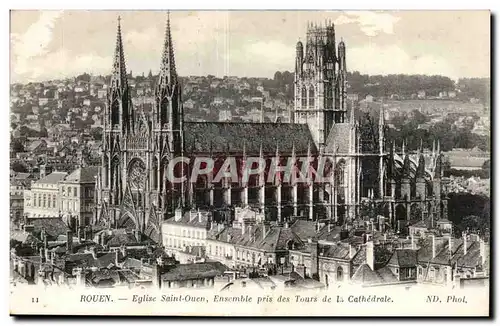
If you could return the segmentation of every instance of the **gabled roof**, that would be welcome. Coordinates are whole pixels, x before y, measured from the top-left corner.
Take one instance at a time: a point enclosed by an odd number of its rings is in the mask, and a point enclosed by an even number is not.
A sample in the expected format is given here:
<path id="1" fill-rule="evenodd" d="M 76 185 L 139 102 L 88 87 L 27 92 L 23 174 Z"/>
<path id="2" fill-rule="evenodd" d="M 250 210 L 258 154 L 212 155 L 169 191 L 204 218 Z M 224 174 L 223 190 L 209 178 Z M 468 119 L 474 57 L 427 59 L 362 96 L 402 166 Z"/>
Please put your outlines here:
<path id="1" fill-rule="evenodd" d="M 425 264 L 429 262 L 432 263 L 453 266 L 456 264 L 460 267 L 466 267 L 473 268 L 481 264 L 480 242 L 475 240 L 469 239 L 467 242 L 467 252 L 464 256 L 464 243 L 463 238 L 454 238 L 452 241 L 452 246 L 450 251 L 448 239 L 440 239 L 436 238 L 436 256 L 432 258 L 432 239 L 425 239 L 422 243 L 422 245 L 418 251 L 418 261 Z M 489 259 L 488 244 L 485 244 L 486 252 L 485 251 L 486 259 L 486 265 L 489 265 Z"/>
<path id="2" fill-rule="evenodd" d="M 192 210 L 183 213 L 182 217 L 177 221 L 175 221 L 175 216 L 174 216 L 162 222 L 164 223 L 169 224 L 176 224 L 183 225 L 200 228 L 206 228 L 210 216 L 209 212 L 200 210 L 200 211 Z M 201 216 L 201 222 L 200 218 L 199 213 Z"/>
<path id="3" fill-rule="evenodd" d="M 356 271 L 351 279 L 351 282 L 358 284 L 372 285 L 379 284 L 389 283 L 393 283 L 398 281 L 397 277 L 392 272 L 388 267 L 384 267 L 374 271 L 366 264 L 362 264 Z"/>
<path id="4" fill-rule="evenodd" d="M 380 278 L 379 277 L 367 264 L 362 264 L 356 271 L 353 275 L 351 279 L 351 282 L 359 284 L 377 284 L 381 282 Z"/>
<path id="5" fill-rule="evenodd" d="M 77 169 L 67 176 L 67 177 L 63 180 L 67 182 L 82 183 L 95 183 L 95 175 L 96 177 L 99 170 L 99 167 L 95 166 L 88 166 L 86 167 L 81 167 Z"/>
<path id="6" fill-rule="evenodd" d="M 308 145 L 310 144 L 312 153 L 316 153 L 316 148 L 307 124 L 271 123 L 218 122 L 186 122 L 184 125 L 184 135 L 185 151 L 188 153 L 217 153 L 242 153 L 244 148 L 247 154 L 252 155 L 259 155 L 261 145 L 264 153 L 275 153 L 277 144 L 281 152 L 291 153 L 294 145 L 297 156 L 307 154 Z"/>
<path id="7" fill-rule="evenodd" d="M 316 232 L 316 226 L 314 222 L 312 221 L 297 219 L 290 227 L 303 241 L 307 241 L 307 239 L 313 238 L 317 235 Z"/>
<path id="8" fill-rule="evenodd" d="M 64 172 L 55 171 L 41 179 L 36 182 L 35 184 L 57 184 L 65 178 L 67 174 L 68 173 Z"/>
<path id="9" fill-rule="evenodd" d="M 325 152 L 328 153 L 335 153 L 333 152 L 342 153 L 349 153 L 349 137 L 352 132 L 351 128 L 351 124 L 347 123 L 335 123 L 330 130 L 328 137 L 326 141 L 326 145 Z"/>
<path id="10" fill-rule="evenodd" d="M 417 264 L 417 252 L 416 250 L 408 249 L 396 249 L 393 253 L 387 265 L 396 266 L 401 268 L 410 267 L 415 267 Z"/>
<path id="11" fill-rule="evenodd" d="M 300 246 L 304 244 L 299 237 L 289 228 L 274 226 L 268 226 L 267 234 L 263 237 L 263 227 L 260 225 L 255 225 L 252 230 L 247 230 L 243 235 L 242 229 L 233 227 L 228 227 L 214 235 L 208 235 L 213 240 L 229 243 L 239 246 L 248 247 L 267 252 L 273 252 L 287 250 L 288 248 L 287 244 L 291 241 L 296 245 Z"/>

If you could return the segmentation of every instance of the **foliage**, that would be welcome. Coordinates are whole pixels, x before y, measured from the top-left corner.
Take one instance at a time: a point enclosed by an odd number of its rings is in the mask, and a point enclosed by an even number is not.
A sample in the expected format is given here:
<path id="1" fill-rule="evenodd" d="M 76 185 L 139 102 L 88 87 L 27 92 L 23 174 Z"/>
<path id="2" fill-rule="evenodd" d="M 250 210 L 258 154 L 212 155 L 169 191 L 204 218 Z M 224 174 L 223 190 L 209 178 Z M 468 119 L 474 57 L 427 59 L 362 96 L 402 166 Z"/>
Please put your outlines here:
<path id="1" fill-rule="evenodd" d="M 457 83 L 457 89 L 460 91 L 459 96 L 465 98 L 476 98 L 482 101 L 483 103 L 488 104 L 490 100 L 490 83 L 491 83 L 489 78 L 460 78 Z"/>
<path id="2" fill-rule="evenodd" d="M 442 91 L 449 91 L 454 90 L 454 83 L 450 78 L 442 76 L 412 75 L 397 74 L 387 75 L 373 75 L 371 76 L 354 71 L 355 72 L 348 72 L 347 78 L 350 86 L 350 92 L 356 93 L 363 97 L 369 94 L 376 97 L 387 96 L 394 94 L 409 97 L 421 90 L 425 91 L 426 95 L 437 96 Z"/>
<path id="3" fill-rule="evenodd" d="M 12 161 L 10 168 L 15 172 L 21 172 L 23 173 L 28 172 L 27 167 L 22 162 L 18 161 L 14 161 L 13 163 Z"/>
<path id="4" fill-rule="evenodd" d="M 484 195 L 479 195 L 467 193 L 450 193 L 448 203 L 448 216 L 455 226 L 455 231 L 458 236 L 461 232 L 469 228 L 470 231 L 475 231 L 486 232 L 490 227 L 490 221 L 491 217 L 490 212 L 490 198 Z"/>
<path id="5" fill-rule="evenodd" d="M 98 140 L 98 141 L 102 140 L 103 130 L 103 128 L 99 127 L 95 127 L 97 128 L 93 128 L 90 130 L 90 134 L 94 140 Z"/>
<path id="6" fill-rule="evenodd" d="M 15 239 L 10 239 L 10 249 L 14 249 L 21 245 L 22 243 L 19 241 Z"/>

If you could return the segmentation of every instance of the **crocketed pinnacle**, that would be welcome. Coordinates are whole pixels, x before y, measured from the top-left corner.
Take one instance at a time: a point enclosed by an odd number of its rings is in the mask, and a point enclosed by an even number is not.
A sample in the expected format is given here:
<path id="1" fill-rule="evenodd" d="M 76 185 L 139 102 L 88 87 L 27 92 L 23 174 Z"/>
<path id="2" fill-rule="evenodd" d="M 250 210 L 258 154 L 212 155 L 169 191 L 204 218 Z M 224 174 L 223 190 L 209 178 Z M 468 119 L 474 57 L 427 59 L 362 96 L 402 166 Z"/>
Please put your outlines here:
<path id="1" fill-rule="evenodd" d="M 162 59 L 160 69 L 159 84 L 164 85 L 172 85 L 177 83 L 177 75 L 176 73 L 175 62 L 173 44 L 171 34 L 170 19 L 170 15 L 168 12 L 167 16 L 167 20 L 165 36 L 164 47 L 162 55 Z"/>
<path id="2" fill-rule="evenodd" d="M 127 73 L 124 53 L 121 32 L 121 19 L 119 16 L 118 18 L 117 37 L 116 42 L 112 74 L 111 79 L 111 86 L 114 87 L 122 88 L 127 86 Z"/>

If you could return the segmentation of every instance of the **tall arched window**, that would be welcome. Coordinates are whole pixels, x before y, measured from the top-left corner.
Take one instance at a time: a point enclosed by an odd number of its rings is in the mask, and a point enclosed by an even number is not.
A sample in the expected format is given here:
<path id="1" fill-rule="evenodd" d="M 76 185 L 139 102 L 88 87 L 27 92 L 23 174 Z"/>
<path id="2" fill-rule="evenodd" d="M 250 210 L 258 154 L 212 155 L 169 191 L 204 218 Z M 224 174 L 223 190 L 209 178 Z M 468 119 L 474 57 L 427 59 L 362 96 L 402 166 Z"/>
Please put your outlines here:
<path id="1" fill-rule="evenodd" d="M 306 87 L 304 87 L 302 88 L 301 97 L 302 106 L 304 109 L 307 105 L 307 91 Z"/>
<path id="2" fill-rule="evenodd" d="M 309 105 L 310 107 L 314 107 L 315 103 L 315 94 L 314 87 L 311 87 L 309 90 Z"/>
<path id="3" fill-rule="evenodd" d="M 340 265 L 337 269 L 337 281 L 341 281 L 340 282 L 344 280 L 344 274 L 343 269 Z"/>
<path id="4" fill-rule="evenodd" d="M 335 174 L 336 179 L 337 187 L 345 187 L 345 161 L 342 160 L 337 163 Z"/>

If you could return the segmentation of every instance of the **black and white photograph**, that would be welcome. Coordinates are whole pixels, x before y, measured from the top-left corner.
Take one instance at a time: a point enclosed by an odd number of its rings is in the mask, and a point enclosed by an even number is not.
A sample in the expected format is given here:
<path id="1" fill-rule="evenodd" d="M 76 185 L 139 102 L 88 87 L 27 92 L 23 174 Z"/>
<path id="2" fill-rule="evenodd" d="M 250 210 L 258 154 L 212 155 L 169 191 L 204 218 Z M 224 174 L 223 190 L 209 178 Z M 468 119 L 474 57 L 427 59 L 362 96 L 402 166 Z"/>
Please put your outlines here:
<path id="1" fill-rule="evenodd" d="M 11 314 L 205 316 L 486 316 L 490 315 L 491 167 L 490 11 L 264 11 L 164 10 L 10 10 L 10 79 L 9 92 L 10 158 L 10 234 L 9 261 Z"/>

